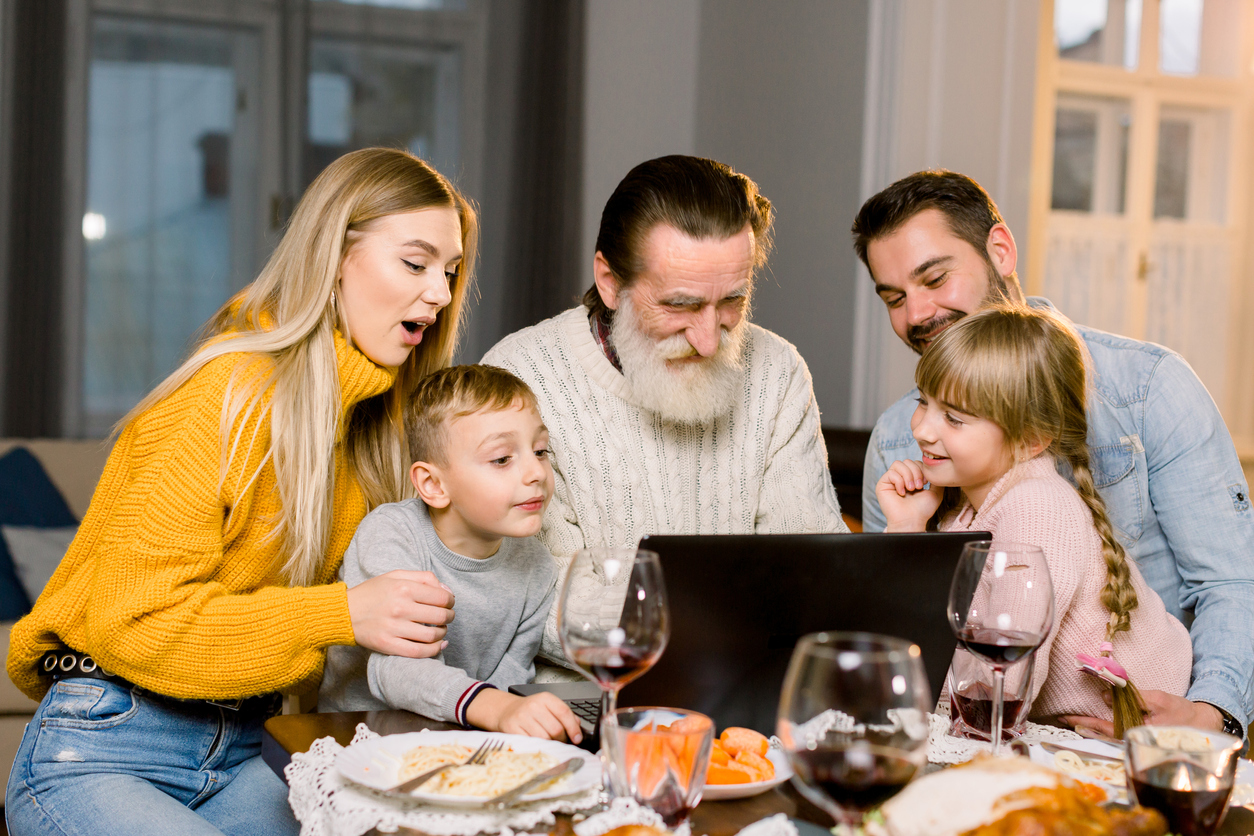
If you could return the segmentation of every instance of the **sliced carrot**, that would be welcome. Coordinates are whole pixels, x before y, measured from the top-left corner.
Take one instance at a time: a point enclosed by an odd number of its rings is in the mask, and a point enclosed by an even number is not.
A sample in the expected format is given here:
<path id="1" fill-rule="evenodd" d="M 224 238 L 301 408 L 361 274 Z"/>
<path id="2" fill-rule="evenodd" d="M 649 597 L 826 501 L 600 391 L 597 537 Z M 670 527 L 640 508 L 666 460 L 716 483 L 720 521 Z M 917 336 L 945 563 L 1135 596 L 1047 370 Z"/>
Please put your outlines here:
<path id="1" fill-rule="evenodd" d="M 711 764 L 725 765 L 731 760 L 731 756 L 723 747 L 720 741 L 716 739 L 712 746 L 710 760 Z"/>
<path id="2" fill-rule="evenodd" d="M 670 731 L 678 733 L 700 732 L 709 726 L 710 721 L 704 717 L 693 715 L 686 715 L 672 722 L 669 728 Z"/>
<path id="3" fill-rule="evenodd" d="M 743 750 L 735 756 L 735 762 L 739 763 L 750 768 L 760 776 L 755 780 L 769 780 L 774 777 L 775 771 L 773 763 L 767 758 L 750 751 Z"/>
<path id="4" fill-rule="evenodd" d="M 710 764 L 707 773 L 707 784 L 737 784 L 752 783 L 755 779 L 753 774 L 741 764 L 731 760 L 727 765 Z"/>
<path id="5" fill-rule="evenodd" d="M 749 751 L 764 756 L 769 748 L 769 742 L 767 738 L 754 730 L 738 727 L 727 727 L 721 735 L 720 739 L 725 749 L 733 756 L 737 755 L 742 751 Z"/>

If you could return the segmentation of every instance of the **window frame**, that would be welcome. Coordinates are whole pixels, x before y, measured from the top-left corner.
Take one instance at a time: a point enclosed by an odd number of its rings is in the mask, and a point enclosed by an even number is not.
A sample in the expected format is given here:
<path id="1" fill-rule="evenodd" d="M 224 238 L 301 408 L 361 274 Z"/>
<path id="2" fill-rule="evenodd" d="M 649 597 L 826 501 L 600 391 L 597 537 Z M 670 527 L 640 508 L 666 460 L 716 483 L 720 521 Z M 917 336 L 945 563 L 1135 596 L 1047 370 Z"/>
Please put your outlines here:
<path id="1" fill-rule="evenodd" d="M 84 410 L 83 369 L 86 263 L 82 224 L 87 188 L 87 119 L 92 15 L 97 13 L 163 22 L 249 28 L 258 31 L 261 42 L 258 129 L 258 184 L 253 215 L 257 218 L 254 276 L 278 243 L 287 218 L 303 189 L 303 160 L 306 132 L 309 38 L 322 35 L 402 45 L 453 47 L 462 51 L 458 102 L 458 171 L 448 174 L 469 195 L 480 194 L 482 182 L 487 66 L 487 0 L 465 0 L 461 8 L 422 10 L 289 0 L 136 0 L 68 0 L 64 167 L 63 172 L 62 301 L 60 315 L 65 351 L 61 379 L 61 435 L 82 438 L 92 429 Z"/>

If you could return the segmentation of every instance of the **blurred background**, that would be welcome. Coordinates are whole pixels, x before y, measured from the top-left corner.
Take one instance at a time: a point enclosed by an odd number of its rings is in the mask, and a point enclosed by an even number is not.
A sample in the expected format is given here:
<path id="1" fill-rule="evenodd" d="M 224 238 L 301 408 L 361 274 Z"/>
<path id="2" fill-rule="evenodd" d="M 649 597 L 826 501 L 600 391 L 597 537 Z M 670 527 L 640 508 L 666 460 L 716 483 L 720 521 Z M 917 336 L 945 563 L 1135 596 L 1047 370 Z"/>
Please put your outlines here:
<path id="1" fill-rule="evenodd" d="M 402 146 L 429 160 L 479 204 L 483 219 L 482 262 L 460 359 L 474 361 L 501 336 L 569 307 L 588 285 L 599 211 L 616 183 L 636 162 L 666 153 L 716 157 L 754 178 L 777 206 L 776 253 L 755 294 L 755 320 L 796 344 L 811 367 L 825 427 L 867 428 L 911 383 L 914 356 L 898 342 L 849 243 L 848 227 L 862 200 L 902 175 L 927 167 L 949 167 L 976 177 L 998 201 L 1020 247 L 1019 279 L 1079 322 L 1167 345 L 1185 354 L 1217 400 L 1244 456 L 1254 457 L 1254 299 L 1250 283 L 1251 101 L 1254 94 L 1254 2 L 1222 0 L 0 0 L 0 436 L 99 437 L 186 354 L 189 337 L 224 300 L 257 275 L 305 185 L 336 155 L 371 144 Z"/>

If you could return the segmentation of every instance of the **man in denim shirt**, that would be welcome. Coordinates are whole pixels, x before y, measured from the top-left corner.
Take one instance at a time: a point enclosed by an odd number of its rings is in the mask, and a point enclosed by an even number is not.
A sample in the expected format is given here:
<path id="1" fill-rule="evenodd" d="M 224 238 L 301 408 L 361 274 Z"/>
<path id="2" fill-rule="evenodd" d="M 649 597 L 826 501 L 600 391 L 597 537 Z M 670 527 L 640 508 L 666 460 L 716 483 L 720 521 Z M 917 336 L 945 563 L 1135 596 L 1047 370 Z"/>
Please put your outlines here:
<path id="1" fill-rule="evenodd" d="M 1191 686 L 1186 698 L 1144 690 L 1149 722 L 1228 730 L 1243 736 L 1254 712 L 1254 525 L 1247 486 L 1231 437 L 1212 399 L 1187 362 L 1169 349 L 1076 325 L 1092 357 L 1091 393 L 1087 407 L 1093 476 L 1123 544 L 1168 609 L 1190 628 L 1194 655 Z M 855 249 L 870 271 L 897 335 L 918 353 L 951 324 L 986 303 L 1006 299 L 1025 302 L 1015 272 L 1017 254 L 1014 240 L 989 195 L 972 179 L 949 171 L 910 174 L 865 202 L 854 223 Z M 893 461 L 921 457 L 909 425 L 918 393 L 913 389 L 879 417 L 867 450 L 863 480 L 864 529 L 882 531 L 886 523 L 875 494 L 876 485 Z M 1113 734 L 1112 723 L 1091 717 L 1068 717 L 1063 720 Z M 1035 307 L 1052 307 L 1046 299 L 1033 297 L 1025 301 Z"/>

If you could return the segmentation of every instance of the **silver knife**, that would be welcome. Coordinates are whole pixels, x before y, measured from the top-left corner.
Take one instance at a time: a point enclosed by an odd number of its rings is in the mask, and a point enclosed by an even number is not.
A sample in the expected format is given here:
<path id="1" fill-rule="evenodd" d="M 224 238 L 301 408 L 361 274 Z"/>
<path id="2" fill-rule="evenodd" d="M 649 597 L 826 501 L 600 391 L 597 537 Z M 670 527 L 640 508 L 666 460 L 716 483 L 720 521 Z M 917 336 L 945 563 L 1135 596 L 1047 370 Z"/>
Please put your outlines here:
<path id="1" fill-rule="evenodd" d="M 527 792 L 543 784 L 561 777 L 569 773 L 577 772 L 585 764 L 585 759 L 581 757 L 574 757 L 528 780 L 516 787 L 492 798 L 485 802 L 485 807 L 498 810 L 508 806 L 516 801 Z"/>
<path id="2" fill-rule="evenodd" d="M 1080 749 L 1054 743 L 1043 741 L 1040 744 L 1043 750 L 1052 754 L 1056 754 L 1061 751 L 1066 751 L 1074 753 L 1082 758 L 1095 761 L 1108 762 L 1123 764 L 1123 758 L 1099 754 Z"/>

